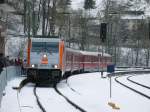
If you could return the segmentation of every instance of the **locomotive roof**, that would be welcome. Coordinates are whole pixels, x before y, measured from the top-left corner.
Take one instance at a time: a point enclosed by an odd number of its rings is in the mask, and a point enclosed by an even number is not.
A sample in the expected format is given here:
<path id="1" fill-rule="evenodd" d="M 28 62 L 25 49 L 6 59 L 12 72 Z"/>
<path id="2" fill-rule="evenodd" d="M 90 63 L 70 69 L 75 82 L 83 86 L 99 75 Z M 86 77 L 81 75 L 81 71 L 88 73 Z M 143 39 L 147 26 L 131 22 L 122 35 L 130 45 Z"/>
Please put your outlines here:
<path id="1" fill-rule="evenodd" d="M 95 56 L 102 55 L 102 52 L 97 52 L 85 51 L 77 50 L 69 48 L 67 48 L 67 51 L 78 53 L 85 55 L 89 56 L 87 55 L 91 56 Z M 106 53 L 103 53 L 103 56 L 107 57 L 111 57 L 112 56 Z"/>
<path id="2" fill-rule="evenodd" d="M 58 42 L 62 39 L 57 38 L 31 38 L 32 42 Z"/>

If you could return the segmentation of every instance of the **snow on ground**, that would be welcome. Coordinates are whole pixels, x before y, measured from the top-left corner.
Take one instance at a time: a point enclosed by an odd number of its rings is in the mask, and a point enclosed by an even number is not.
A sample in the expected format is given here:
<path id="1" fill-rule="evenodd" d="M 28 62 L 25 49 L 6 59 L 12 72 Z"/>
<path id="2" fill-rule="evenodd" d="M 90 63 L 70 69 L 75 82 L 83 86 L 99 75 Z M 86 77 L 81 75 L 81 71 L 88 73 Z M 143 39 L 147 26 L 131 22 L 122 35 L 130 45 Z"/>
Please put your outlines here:
<path id="1" fill-rule="evenodd" d="M 141 96 L 138 94 L 137 94 L 134 92 L 128 89 L 123 87 L 124 86 L 118 85 L 113 79 L 112 86 L 113 84 L 112 89 L 112 98 L 116 101 L 117 101 L 121 108 L 120 112 L 149 112 L 150 110 L 150 106 L 149 108 L 150 102 L 150 100 L 146 99 L 145 97 Z"/>
<path id="2" fill-rule="evenodd" d="M 58 94 L 56 92 L 54 89 L 55 88 L 38 88 L 37 91 L 38 96 L 40 99 L 40 101 L 46 110 L 48 112 L 52 112 L 50 111 L 57 112 L 79 112 L 78 110 L 73 107 L 68 103 L 67 102 L 65 99 Z"/>
<path id="3" fill-rule="evenodd" d="M 88 112 L 150 112 L 150 100 L 149 100 L 130 90 L 126 88 L 125 88 L 114 81 L 114 78 L 112 78 L 112 96 L 110 99 L 109 92 L 109 79 L 107 78 L 101 78 L 101 77 L 100 73 L 85 73 L 87 74 L 76 75 L 71 77 L 67 80 L 67 84 L 65 80 L 60 82 L 57 86 L 60 91 L 71 100 L 78 105 Z M 0 112 L 20 112 L 19 108 L 18 103 L 20 103 L 21 108 L 21 112 L 41 112 L 41 111 L 37 105 L 36 100 L 33 94 L 33 90 L 34 84 L 29 84 L 23 88 L 21 92 L 18 94 L 19 98 L 19 102 L 17 100 L 17 92 L 11 88 L 13 87 L 11 86 L 17 86 L 22 79 L 18 78 L 20 79 L 16 79 L 9 82 L 6 88 L 6 94 L 3 98 L 2 103 L 0 110 Z M 51 111 L 56 112 L 78 112 L 80 111 L 76 109 L 66 102 L 66 100 L 62 97 L 57 94 L 53 88 L 37 88 L 37 94 L 42 104 L 46 109 L 49 112 Z M 141 84 L 142 83 L 142 79 L 146 82 L 150 84 L 149 79 L 150 79 L 150 75 L 140 75 L 142 76 L 132 77 L 132 79 L 139 81 L 141 80 Z M 120 108 L 120 110 L 113 110 L 108 104 L 109 100 L 117 104 Z M 126 82 L 125 78 L 121 78 L 122 82 Z M 131 83 L 128 84 L 132 85 Z"/>
<path id="4" fill-rule="evenodd" d="M 6 94 L 7 95 L 3 96 L 1 106 L 0 112 L 8 112 L 8 110 L 14 112 L 19 112 L 19 108 L 17 102 L 18 104 L 17 99 L 17 92 L 16 91 L 12 91 L 12 88 L 11 87 L 15 84 L 19 82 L 19 79 L 15 79 L 17 80 L 14 80 L 8 83 L 8 84 L 5 90 Z"/>
<path id="5" fill-rule="evenodd" d="M 20 81 L 24 79 L 25 78 L 18 78 L 20 79 L 15 79 L 9 82 L 7 86 L 5 92 L 6 90 L 6 95 L 3 97 L 1 105 L 0 112 L 27 112 L 27 111 L 30 112 L 38 112 L 39 110 L 39 108 L 37 106 L 35 101 L 36 101 L 34 96 L 33 93 L 33 85 L 29 84 L 26 87 L 25 86 L 19 94 L 16 90 L 11 89 L 13 88 L 11 87 L 15 87 L 19 85 Z"/>
<path id="6" fill-rule="evenodd" d="M 16 79 L 9 82 L 6 88 L 6 95 L 3 97 L 1 106 L 0 111 L 1 112 L 41 112 L 37 104 L 36 99 L 33 93 L 34 85 L 35 84 L 30 83 L 23 88 L 19 94 L 16 90 L 13 90 L 12 87 L 14 87 L 18 86 L 21 80 L 23 80 L 23 78 L 18 78 L 20 79 Z M 55 112 L 79 112 L 78 110 L 73 107 L 69 104 L 68 104 L 66 100 L 56 93 L 54 89 L 52 88 L 37 88 L 37 94 L 40 100 L 40 101 L 46 110 L 48 112 L 52 111 Z"/>
<path id="7" fill-rule="evenodd" d="M 109 89 L 107 89 L 109 86 L 108 80 L 106 79 L 105 79 L 101 81 L 101 77 L 100 75 L 96 73 L 91 73 L 93 74 L 87 74 L 79 76 L 74 76 L 70 78 L 69 77 L 68 83 L 76 92 L 74 92 L 64 83 L 59 84 L 58 87 L 61 92 L 67 96 L 68 96 L 68 98 L 72 100 L 79 105 L 84 109 L 89 112 L 111 112 L 111 108 L 109 108 L 107 104 L 109 99 Z"/>
<path id="8" fill-rule="evenodd" d="M 150 74 L 145 74 L 143 75 L 137 75 L 130 78 L 131 79 L 134 81 L 138 82 L 142 84 L 150 87 L 150 76 L 146 76 L 149 75 L 150 75 Z"/>
<path id="9" fill-rule="evenodd" d="M 58 85 L 59 89 L 60 90 L 67 96 L 76 103 L 80 104 L 82 108 L 83 108 L 89 112 L 111 112 L 115 111 L 120 112 L 149 112 L 150 110 L 150 106 L 149 108 L 150 102 L 150 100 L 147 99 L 129 90 L 118 84 L 113 80 L 112 83 L 112 96 L 110 100 L 109 95 L 109 79 L 105 78 L 103 79 L 101 78 L 99 73 L 89 73 L 91 74 L 86 74 L 79 76 L 74 76 L 70 78 L 69 78 L 68 82 L 70 86 L 71 87 L 76 91 L 78 92 L 73 94 L 72 94 L 68 88 L 64 86 L 61 85 L 63 84 Z M 112 110 L 112 108 L 108 106 L 108 102 L 111 101 L 115 103 L 120 106 L 120 110 Z M 80 98 L 79 95 L 76 93 L 80 93 Z M 78 98 L 76 97 L 74 96 L 78 96 Z"/>
<path id="10" fill-rule="evenodd" d="M 149 96 L 150 96 L 150 89 L 145 88 L 140 86 L 140 85 L 135 84 L 127 80 L 128 79 L 126 78 L 130 76 L 125 76 L 123 77 L 119 77 L 118 80 L 122 82 L 124 83 L 122 84 L 128 85 L 126 86 L 132 87 L 132 88 L 137 90 Z M 139 81 L 134 80 L 137 82 Z M 145 80 L 149 81 L 146 79 L 145 79 Z M 150 77 L 149 76 L 149 78 L 150 78 Z M 150 82 L 149 83 L 150 85 Z"/>

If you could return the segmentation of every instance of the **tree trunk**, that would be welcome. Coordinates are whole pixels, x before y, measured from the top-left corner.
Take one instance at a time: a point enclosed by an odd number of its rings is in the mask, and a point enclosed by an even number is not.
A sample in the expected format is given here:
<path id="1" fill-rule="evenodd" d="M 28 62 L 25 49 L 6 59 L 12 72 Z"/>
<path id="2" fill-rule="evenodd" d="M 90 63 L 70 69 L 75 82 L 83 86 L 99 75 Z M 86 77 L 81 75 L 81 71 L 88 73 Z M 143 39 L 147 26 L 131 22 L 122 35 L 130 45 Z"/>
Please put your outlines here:
<path id="1" fill-rule="evenodd" d="M 149 62 L 150 52 L 149 48 L 147 49 L 145 50 L 147 50 L 146 61 L 146 66 L 149 67 Z"/>
<path id="2" fill-rule="evenodd" d="M 139 52 L 139 39 L 138 41 L 137 39 L 138 43 L 136 50 L 136 54 L 135 61 L 135 66 L 138 66 Z"/>
<path id="3" fill-rule="evenodd" d="M 42 21 L 42 35 L 45 35 L 45 25 L 46 13 L 46 8 L 45 10 L 46 4 L 46 0 L 43 0 L 42 7 L 43 16 Z"/>

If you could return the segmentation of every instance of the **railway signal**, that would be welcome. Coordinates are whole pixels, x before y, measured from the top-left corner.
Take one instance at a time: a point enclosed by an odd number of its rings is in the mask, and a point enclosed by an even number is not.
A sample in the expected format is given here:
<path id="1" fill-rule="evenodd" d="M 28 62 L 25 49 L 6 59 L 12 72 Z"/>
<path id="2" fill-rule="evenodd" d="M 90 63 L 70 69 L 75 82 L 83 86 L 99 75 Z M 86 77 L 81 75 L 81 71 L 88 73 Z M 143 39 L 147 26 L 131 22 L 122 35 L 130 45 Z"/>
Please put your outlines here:
<path id="1" fill-rule="evenodd" d="M 108 65 L 107 68 L 107 72 L 110 73 L 108 76 L 110 79 L 110 99 L 112 95 L 112 85 L 111 76 L 113 72 L 114 74 L 115 69 L 115 65 Z"/>
<path id="2" fill-rule="evenodd" d="M 110 80 L 110 100 L 112 96 L 112 80 L 111 79 L 112 73 L 116 72 L 115 71 L 115 65 L 113 64 L 109 65 L 107 67 L 107 72 L 110 73 L 108 76 Z M 109 101 L 108 104 L 111 108 L 112 106 L 112 109 L 116 110 L 120 110 L 120 107 L 115 103 L 111 101 Z"/>
<path id="3" fill-rule="evenodd" d="M 107 68 L 107 72 L 112 73 L 114 73 L 115 69 L 115 65 L 108 65 Z"/>
<path id="4" fill-rule="evenodd" d="M 107 30 L 107 23 L 101 23 L 100 28 L 100 37 L 102 42 L 105 42 L 106 38 Z"/>
<path id="5" fill-rule="evenodd" d="M 107 27 L 107 23 L 101 23 L 100 26 L 100 38 L 102 43 L 104 43 L 106 39 Z M 103 67 L 102 65 L 101 77 L 104 78 L 103 75 Z M 103 44 L 101 44 L 102 48 L 102 59 L 103 57 L 103 52 L 104 54 L 103 48 Z M 102 63 L 103 65 L 103 62 Z"/>

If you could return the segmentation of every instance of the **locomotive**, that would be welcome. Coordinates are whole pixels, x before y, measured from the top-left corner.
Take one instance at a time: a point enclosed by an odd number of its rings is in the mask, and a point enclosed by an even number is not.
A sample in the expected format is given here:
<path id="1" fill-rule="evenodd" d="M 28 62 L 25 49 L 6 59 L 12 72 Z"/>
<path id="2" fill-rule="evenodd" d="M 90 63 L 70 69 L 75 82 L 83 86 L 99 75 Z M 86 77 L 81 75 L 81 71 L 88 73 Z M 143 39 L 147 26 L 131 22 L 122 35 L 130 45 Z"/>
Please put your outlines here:
<path id="1" fill-rule="evenodd" d="M 62 39 L 58 38 L 54 37 L 56 38 L 32 38 L 27 40 L 27 43 L 24 52 L 23 61 L 24 59 L 23 68 L 27 70 L 27 78 L 31 78 L 36 79 L 36 83 L 49 83 L 47 84 L 55 83 L 59 82 L 62 78 L 65 78 L 69 76 L 70 74 L 75 73 L 88 72 L 101 70 L 99 69 L 103 68 L 103 69 L 107 67 L 107 65 L 111 63 L 111 56 L 108 54 L 104 54 L 101 56 L 102 54 L 97 52 L 90 52 L 78 50 L 70 49 L 72 48 L 67 48 L 64 41 Z"/>

